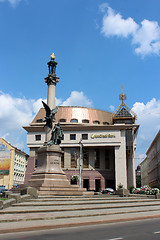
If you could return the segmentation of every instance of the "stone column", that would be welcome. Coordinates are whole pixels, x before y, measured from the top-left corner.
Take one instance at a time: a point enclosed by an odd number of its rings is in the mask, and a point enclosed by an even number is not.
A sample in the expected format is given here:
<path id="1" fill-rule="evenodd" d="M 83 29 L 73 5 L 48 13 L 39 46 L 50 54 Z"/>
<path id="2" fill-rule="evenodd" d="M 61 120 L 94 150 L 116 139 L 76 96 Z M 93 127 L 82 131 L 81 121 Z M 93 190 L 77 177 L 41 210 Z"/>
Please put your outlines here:
<path id="1" fill-rule="evenodd" d="M 55 87 L 57 83 L 58 81 L 59 83 L 59 77 L 55 76 L 57 75 L 49 74 L 48 77 L 45 78 L 45 82 L 47 83 L 48 87 L 47 103 L 47 104 L 50 108 L 51 110 L 55 108 Z M 49 141 L 51 137 L 51 132 L 49 128 L 47 131 L 46 129 L 46 142 L 48 142 Z"/>
<path id="2" fill-rule="evenodd" d="M 128 162 L 127 177 L 127 183 L 128 187 L 134 186 L 135 188 L 136 186 L 135 171 L 135 166 L 134 155 L 134 151 L 132 157 L 129 157 Z"/>
<path id="3" fill-rule="evenodd" d="M 45 82 L 46 82 L 48 86 L 48 90 L 47 103 L 51 110 L 55 108 L 55 87 L 57 83 L 58 81 L 59 83 L 59 77 L 53 75 L 49 75 L 47 76 L 49 77 L 45 78 Z"/>
<path id="4" fill-rule="evenodd" d="M 127 180 L 126 163 L 126 150 L 125 146 L 122 146 L 122 142 L 120 146 L 115 146 L 115 174 L 116 188 L 117 190 L 118 185 L 121 184 L 122 184 L 125 189 L 127 189 Z"/>

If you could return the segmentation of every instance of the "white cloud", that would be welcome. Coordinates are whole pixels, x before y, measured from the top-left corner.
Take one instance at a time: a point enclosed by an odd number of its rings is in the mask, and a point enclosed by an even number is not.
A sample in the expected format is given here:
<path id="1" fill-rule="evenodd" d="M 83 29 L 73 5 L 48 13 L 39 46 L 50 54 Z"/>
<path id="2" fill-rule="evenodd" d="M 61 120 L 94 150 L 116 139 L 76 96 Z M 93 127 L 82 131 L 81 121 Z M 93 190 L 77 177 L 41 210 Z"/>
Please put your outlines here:
<path id="1" fill-rule="evenodd" d="M 6 94 L 0 91 L 0 110 L 1 108 L 0 115 L 0 137 L 2 137 L 8 141 L 13 145 L 23 150 L 26 146 L 26 131 L 21 127 L 27 125 L 32 122 L 33 118 L 34 120 L 35 115 L 43 105 L 42 104 L 42 100 L 46 102 L 48 101 L 45 99 L 40 98 L 36 100 L 32 99 L 20 98 L 15 98 L 8 94 Z M 85 96 L 83 92 L 73 91 L 72 91 L 70 96 L 66 101 L 62 102 L 62 100 L 56 98 L 56 105 L 61 105 L 66 106 L 64 105 L 83 106 L 92 106 L 92 102 Z"/>
<path id="2" fill-rule="evenodd" d="M 0 109 L 1 109 L 0 113 L 1 129 L 5 129 L 7 128 L 8 130 L 17 129 L 21 126 L 31 121 L 33 115 L 32 114 L 32 110 L 30 106 L 34 105 L 33 104 L 33 100 L 28 100 L 24 98 L 23 99 L 19 98 L 14 98 L 12 97 L 8 94 L 1 93 L 0 96 Z"/>
<path id="3" fill-rule="evenodd" d="M 159 55 L 160 51 L 160 28 L 157 22 L 145 20 L 144 19 L 141 23 L 142 26 L 139 28 L 133 36 L 133 43 L 138 45 L 140 46 L 135 49 L 135 51 L 138 54 L 144 55 L 154 53 L 158 55 Z"/>
<path id="4" fill-rule="evenodd" d="M 47 104 L 47 99 L 45 99 L 39 98 L 37 101 L 33 102 L 33 111 L 34 113 L 38 113 L 38 111 L 41 110 L 39 109 L 43 107 L 42 101 L 46 102 Z M 32 118 L 32 120 L 33 120 L 33 119 Z"/>
<path id="5" fill-rule="evenodd" d="M 114 36 L 114 35 L 118 36 L 127 37 L 131 34 L 134 34 L 136 31 L 138 27 L 138 26 L 132 18 L 124 19 L 122 17 L 119 13 L 117 15 L 112 8 L 108 7 L 107 11 L 107 15 L 106 13 L 103 18 L 103 22 L 102 33 L 104 33 L 104 35 L 108 37 L 109 36 Z"/>
<path id="6" fill-rule="evenodd" d="M 0 2 L 9 2 L 13 8 L 17 7 L 17 5 L 23 0 L 0 0 Z"/>
<path id="7" fill-rule="evenodd" d="M 39 109 L 39 105 L 40 107 L 42 98 L 37 100 L 22 98 L 15 98 L 7 94 L 0 92 L 0 110 L 1 108 L 0 115 L 0 127 L 1 125 L 0 132 L 0 137 L 2 137 L 8 141 L 15 146 L 22 149 L 22 150 L 25 148 L 26 144 L 25 130 L 21 126 L 27 125 L 32 121 L 35 115 Z"/>
<path id="8" fill-rule="evenodd" d="M 115 106 L 111 105 L 109 107 L 112 112 L 114 112 L 115 108 Z"/>
<path id="9" fill-rule="evenodd" d="M 131 38 L 131 44 L 136 45 L 135 48 L 135 53 L 144 57 L 146 55 L 153 54 L 160 55 L 160 27 L 156 21 L 151 21 L 144 19 L 141 23 L 141 25 L 137 24 L 131 17 L 124 19 L 120 13 L 115 13 L 115 12 L 112 8 L 107 5 L 101 5 L 101 10 L 104 14 L 102 28 L 101 27 L 101 32 L 107 37 L 113 36 L 122 37 L 126 38 L 130 36 Z"/>
<path id="10" fill-rule="evenodd" d="M 137 149 L 138 155 L 143 154 L 145 154 L 151 143 L 155 137 L 160 128 L 160 100 L 157 100 L 154 98 L 145 104 L 142 102 L 136 102 L 133 106 L 132 110 L 137 114 L 138 118 L 137 123 L 141 124 L 140 125 L 137 142 Z"/>
<path id="11" fill-rule="evenodd" d="M 85 96 L 83 92 L 73 91 L 72 90 L 70 97 L 60 105 L 65 106 L 79 106 L 92 107 L 93 104 L 91 100 L 90 100 Z"/>

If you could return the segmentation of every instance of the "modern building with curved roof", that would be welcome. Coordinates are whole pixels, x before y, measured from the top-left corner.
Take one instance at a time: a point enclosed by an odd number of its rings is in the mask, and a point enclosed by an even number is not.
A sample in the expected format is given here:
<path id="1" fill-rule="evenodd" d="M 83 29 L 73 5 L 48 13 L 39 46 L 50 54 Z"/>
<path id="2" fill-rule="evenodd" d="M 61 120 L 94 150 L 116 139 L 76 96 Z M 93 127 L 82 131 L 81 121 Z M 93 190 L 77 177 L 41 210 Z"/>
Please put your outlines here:
<path id="1" fill-rule="evenodd" d="M 136 147 L 136 138 L 139 125 L 135 124 L 136 116 L 124 102 L 124 95 L 122 92 L 122 103 L 114 113 L 85 107 L 67 106 L 60 106 L 58 111 L 55 116 L 55 122 L 60 122 L 64 134 L 63 139 L 60 145 L 63 151 L 61 162 L 62 168 L 70 182 L 73 183 L 73 175 L 79 175 L 80 165 L 80 150 L 81 148 L 83 153 L 82 176 L 82 187 L 86 188 L 89 190 L 99 191 L 107 187 L 111 187 L 117 189 L 118 185 L 121 184 L 126 188 L 136 184 L 135 177 L 135 169 L 134 154 Z M 30 149 L 30 156 L 36 167 L 37 163 L 37 150 L 45 143 L 45 133 L 43 120 L 45 117 L 45 109 L 41 108 L 29 126 L 25 126 L 24 128 L 27 132 L 27 145 Z M 27 172 L 26 176 L 30 175 Z M 28 178 L 26 182 L 30 179 Z"/>
<path id="2" fill-rule="evenodd" d="M 27 145 L 30 149 L 30 157 L 26 175 L 25 184 L 29 179 L 33 171 L 33 167 L 35 168 L 48 163 L 44 155 L 40 157 L 41 150 L 44 149 L 47 144 L 56 145 L 55 140 L 52 134 L 55 129 L 52 124 L 54 115 L 55 123 L 60 123 L 61 127 L 63 130 L 63 137 L 62 141 L 59 141 L 61 149 L 57 164 L 56 160 L 50 163 L 59 166 L 61 153 L 61 166 L 71 184 L 77 184 L 78 177 L 79 175 L 79 186 L 88 190 L 100 191 L 107 187 L 117 189 L 119 184 L 126 188 L 136 185 L 135 176 L 135 163 L 134 154 L 136 147 L 136 140 L 138 127 L 140 126 L 135 124 L 136 115 L 132 111 L 124 102 L 126 95 L 122 93 L 120 96 L 121 103 L 114 113 L 85 107 L 65 106 L 55 107 L 55 86 L 59 81 L 59 77 L 56 76 L 56 70 L 57 62 L 55 62 L 55 55 L 51 54 L 51 59 L 48 63 L 49 73 L 45 80 L 48 87 L 47 104 L 42 101 L 44 108 L 41 108 L 30 125 L 23 128 L 27 131 Z M 51 178 L 49 177 L 51 165 L 47 165 L 49 169 L 47 172 L 39 172 L 44 179 Z M 43 185 L 43 181 L 39 178 L 39 186 Z M 53 153 L 49 153 L 48 157 L 53 157 Z M 51 130 L 47 132 L 47 129 L 43 126 L 46 126 Z M 53 180 L 53 186 L 55 183 Z"/>

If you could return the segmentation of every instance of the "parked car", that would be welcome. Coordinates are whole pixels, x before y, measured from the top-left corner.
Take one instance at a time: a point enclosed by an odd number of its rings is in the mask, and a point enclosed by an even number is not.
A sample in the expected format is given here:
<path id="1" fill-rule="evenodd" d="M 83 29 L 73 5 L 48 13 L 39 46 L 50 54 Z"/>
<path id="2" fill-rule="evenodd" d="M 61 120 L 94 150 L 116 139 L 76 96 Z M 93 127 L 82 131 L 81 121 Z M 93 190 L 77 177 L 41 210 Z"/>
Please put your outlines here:
<path id="1" fill-rule="evenodd" d="M 103 194 L 115 194 L 115 190 L 111 188 L 106 188 L 100 192 Z"/>

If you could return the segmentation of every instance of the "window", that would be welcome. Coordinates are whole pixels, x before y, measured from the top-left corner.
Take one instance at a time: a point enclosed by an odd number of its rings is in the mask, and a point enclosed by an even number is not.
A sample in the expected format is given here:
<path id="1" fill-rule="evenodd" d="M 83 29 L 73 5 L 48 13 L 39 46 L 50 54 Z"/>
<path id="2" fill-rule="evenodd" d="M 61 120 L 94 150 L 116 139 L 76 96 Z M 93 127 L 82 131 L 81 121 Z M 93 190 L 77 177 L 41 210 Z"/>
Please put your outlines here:
<path id="1" fill-rule="evenodd" d="M 76 140 L 76 134 L 70 134 L 70 140 Z"/>
<path id="2" fill-rule="evenodd" d="M 83 118 L 82 123 L 89 123 L 89 120 L 88 119 L 84 119 Z"/>
<path id="3" fill-rule="evenodd" d="M 88 168 L 89 166 L 89 150 L 87 148 L 83 148 L 83 168 Z"/>
<path id="4" fill-rule="evenodd" d="M 99 124 L 101 123 L 97 120 L 93 121 L 94 124 Z"/>
<path id="5" fill-rule="evenodd" d="M 88 140 L 88 134 L 82 134 L 82 140 Z"/>
<path id="6" fill-rule="evenodd" d="M 60 119 L 59 122 L 66 122 L 66 119 Z"/>
<path id="7" fill-rule="evenodd" d="M 100 168 L 100 153 L 98 149 L 95 149 L 94 154 L 95 169 L 96 168 Z"/>
<path id="8" fill-rule="evenodd" d="M 78 123 L 78 120 L 76 119 L 71 119 L 70 122 L 74 123 Z"/>
<path id="9" fill-rule="evenodd" d="M 110 169 L 110 151 L 109 150 L 105 150 L 105 169 Z"/>
<path id="10" fill-rule="evenodd" d="M 35 135 L 35 140 L 37 141 L 41 141 L 41 135 Z"/>
<path id="11" fill-rule="evenodd" d="M 78 152 L 77 148 L 71 148 L 70 152 L 71 156 L 71 168 L 77 168 L 77 164 Z"/>

